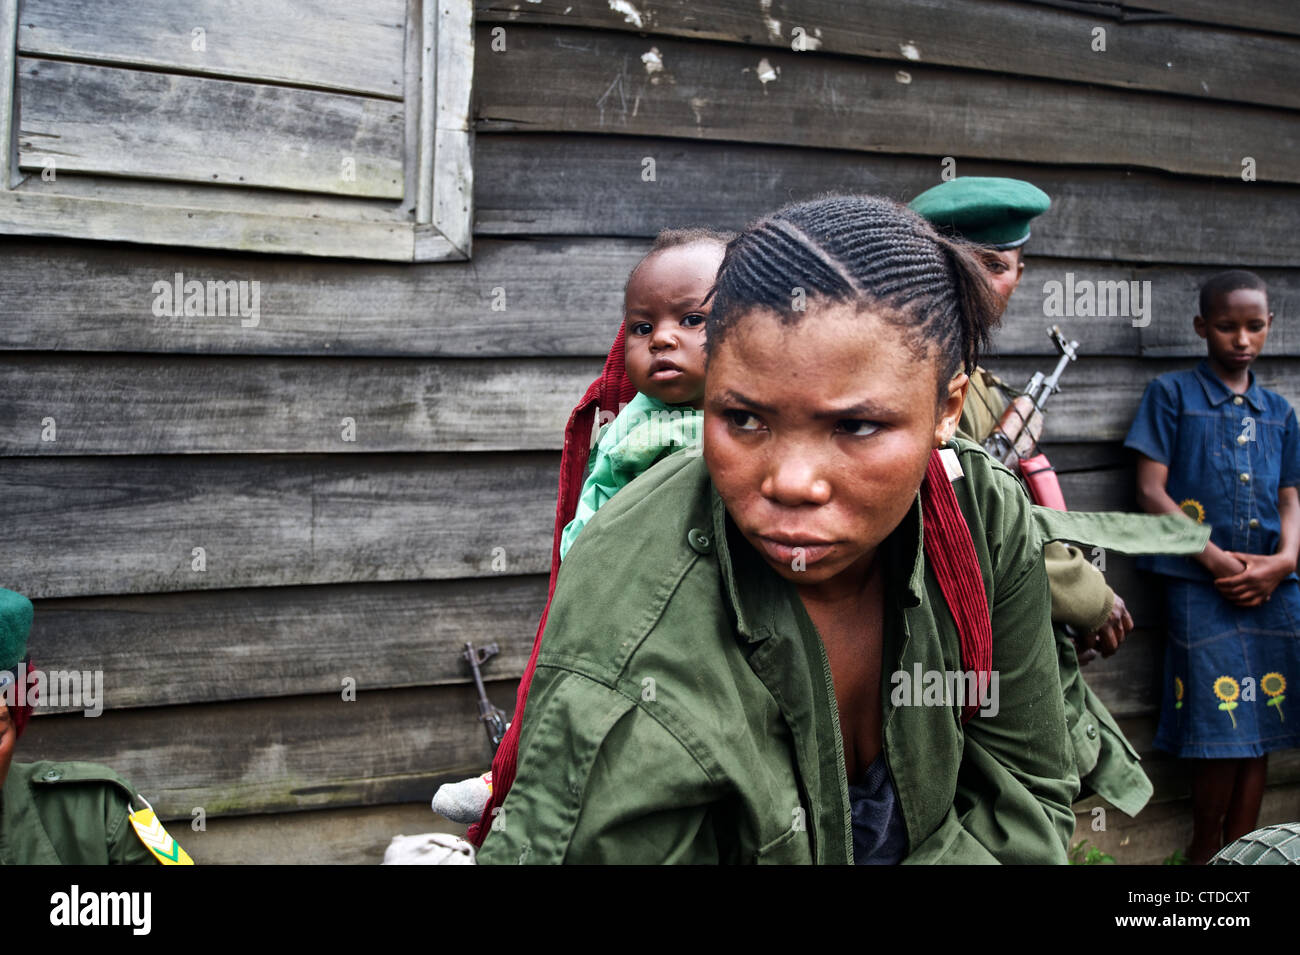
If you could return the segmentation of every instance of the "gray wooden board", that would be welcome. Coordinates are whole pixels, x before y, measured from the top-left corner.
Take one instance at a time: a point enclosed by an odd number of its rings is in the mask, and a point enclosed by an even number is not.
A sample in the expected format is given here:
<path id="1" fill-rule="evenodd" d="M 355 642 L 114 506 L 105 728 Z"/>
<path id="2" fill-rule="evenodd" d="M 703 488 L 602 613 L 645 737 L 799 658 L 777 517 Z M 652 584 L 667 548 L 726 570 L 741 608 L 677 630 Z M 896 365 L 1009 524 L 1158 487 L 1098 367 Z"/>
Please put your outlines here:
<path id="1" fill-rule="evenodd" d="M 245 195 L 243 212 L 236 204 L 224 203 L 218 209 L 204 203 L 188 208 L 181 196 L 172 204 L 150 205 L 127 199 L 82 198 L 58 192 L 14 191 L 0 194 L 0 233 L 99 240 L 117 243 L 140 243 L 147 236 L 150 242 L 193 247 L 385 260 L 411 261 L 414 251 L 414 227 L 409 223 L 349 219 L 342 217 L 296 217 L 249 207 L 252 197 Z M 445 253 L 444 258 L 464 258 L 463 254 L 445 248 L 439 253 L 436 243 L 425 243 L 430 258 Z"/>
<path id="2" fill-rule="evenodd" d="M 0 357 L 0 455 L 173 454 L 292 452 L 345 453 L 440 451 L 560 450 L 569 413 L 602 368 L 599 359 L 443 360 L 356 358 L 260 358 L 141 356 L 50 356 L 45 354 Z M 48 441 L 44 423 L 54 419 L 55 440 Z"/>
<path id="3" fill-rule="evenodd" d="M 1139 8 L 1164 12 L 1183 20 L 1235 27 L 1245 30 L 1272 31 L 1292 35 L 1300 35 L 1300 19 L 1293 0 L 1257 0 L 1248 4 L 1224 3 L 1219 0 L 1140 0 Z"/>
<path id="4" fill-rule="evenodd" d="M 623 285 L 631 269 L 649 247 L 649 239 L 557 238 L 477 238 L 473 262 L 397 266 L 114 246 L 56 240 L 0 238 L 0 350 L 462 357 L 604 356 L 621 324 Z M 1055 323 L 1080 340 L 1085 363 L 1101 355 L 1167 354 L 1166 348 L 1198 353 L 1188 311 L 1195 312 L 1196 289 L 1215 267 L 1136 268 L 1113 262 L 1050 258 L 1030 253 L 1024 278 L 995 337 L 995 355 L 1053 355 L 1046 328 Z M 1045 314 L 1044 284 L 1072 281 L 1151 281 L 1152 324 L 1140 330 L 1126 317 L 1068 318 Z M 1266 355 L 1300 354 L 1300 337 L 1291 330 L 1300 315 L 1300 271 L 1259 269 L 1271 290 L 1271 305 L 1277 317 Z M 259 305 L 256 324 L 246 327 L 239 316 L 206 314 L 207 284 L 245 281 L 250 303 L 255 281 Z M 204 284 L 204 315 L 156 315 L 153 306 L 170 301 L 177 276 Z"/>
<path id="5" fill-rule="evenodd" d="M 1288 37 L 1253 35 L 1182 22 L 1119 21 L 1104 15 L 1089 15 L 1085 10 L 1049 9 L 1008 2 L 953 2 L 949 0 L 878 0 L 868 5 L 825 0 L 778 0 L 757 6 L 747 0 L 711 0 L 705 15 L 697 4 L 684 0 L 619 5 L 603 0 L 533 0 L 526 4 L 488 0 L 477 0 L 477 22 L 508 24 L 542 24 L 715 40 L 790 51 L 795 45 L 795 28 L 801 29 L 806 56 L 843 54 L 891 60 L 907 69 L 910 63 L 936 64 L 1267 105 L 1300 107 L 1300 88 L 1292 81 L 1300 44 Z M 1094 50 L 1094 29 L 1104 28 L 1105 51 Z"/>
<path id="6" fill-rule="evenodd" d="M 990 73 L 961 72 L 919 64 L 898 71 L 897 64 L 664 38 L 651 41 L 619 33 L 513 26 L 505 50 L 476 60 L 477 123 L 479 131 L 566 131 L 693 138 L 900 153 L 1143 167 L 1240 181 L 1245 156 L 1254 159 L 1257 177 L 1267 181 L 1300 182 L 1300 115 L 1288 110 L 1231 104 Z M 478 44 L 490 50 L 490 26 L 479 25 Z M 1214 127 L 1212 138 L 1188 131 Z"/>
<path id="7" fill-rule="evenodd" d="M 430 800 L 439 784 L 485 771 L 493 752 L 478 717 L 477 698 L 472 686 L 358 692 L 355 701 L 343 701 L 341 694 L 113 711 L 91 720 L 78 715 L 37 715 L 21 742 L 19 759 L 87 760 L 105 763 L 122 773 L 165 819 L 190 819 L 193 808 L 204 808 L 209 821 L 221 816 Z M 490 684 L 493 696 L 514 699 L 515 681 Z"/>
<path id="8" fill-rule="evenodd" d="M 1012 177 L 1035 182 L 1053 198 L 1052 210 L 1034 221 L 1030 254 L 1086 259 L 1250 267 L 1275 265 L 1294 267 L 1300 260 L 1300 194 L 1294 186 L 1263 181 L 1197 179 L 1145 171 L 987 161 L 952 150 L 933 151 L 927 156 L 891 156 L 828 148 L 813 150 L 784 147 L 777 136 L 764 146 L 628 136 L 547 135 L 539 132 L 528 135 L 479 135 L 476 152 L 476 232 L 493 235 L 585 235 L 652 236 L 662 228 L 697 224 L 733 229 L 790 201 L 811 198 L 825 191 L 878 193 L 906 201 L 940 182 L 942 157 L 954 156 L 956 175 Z M 643 159 L 655 159 L 655 182 L 642 181 Z"/>
<path id="9" fill-rule="evenodd" d="M 493 560 L 504 556 L 507 574 L 548 573 L 559 455 L 539 453 L 508 455 L 486 453 L 470 455 L 229 456 L 219 455 L 8 460 L 0 471 L 0 493 L 8 515 L 0 530 L 0 581 L 32 598 L 314 584 L 491 576 Z M 194 547 L 205 549 L 206 570 L 194 570 Z"/>
<path id="10" fill-rule="evenodd" d="M 287 220 L 310 220 L 321 229 L 333 224 L 350 227 L 365 241 L 370 237 L 362 230 L 369 224 L 411 224 L 410 209 L 392 200 L 334 195 L 325 200 L 317 194 L 262 188 L 251 194 L 246 187 L 208 182 L 195 184 L 127 179 L 75 173 L 60 169 L 51 181 L 38 175 L 28 175 L 13 191 L 24 199 L 38 197 L 93 200 L 152 207 L 174 207 L 190 213 L 234 213 L 250 216 L 250 196 L 256 200 L 255 215 L 282 217 Z M 202 239 L 201 221 L 194 221 L 191 227 L 194 236 L 189 242 L 197 246 Z M 138 244 L 158 242 L 153 233 L 145 232 L 132 238 Z M 92 209 L 95 205 L 88 203 L 83 208 Z"/>
<path id="11" fill-rule="evenodd" d="M 471 0 L 458 0 L 453 4 L 442 5 L 436 16 L 430 12 L 427 19 L 436 25 L 436 48 L 427 55 L 436 66 L 436 109 L 432 112 L 437 135 L 434 139 L 432 167 L 434 176 L 428 198 L 429 220 L 419 217 L 422 225 L 427 222 L 429 227 L 416 230 L 416 260 L 429 260 L 422 248 L 425 237 L 436 237 L 469 256 L 472 242 L 472 218 L 474 133 L 471 117 L 473 94 L 473 62 L 475 58 L 473 16 Z"/>
<path id="12" fill-rule="evenodd" d="M 17 146 L 15 132 L 18 120 L 15 109 L 16 91 L 12 79 L 17 56 L 16 39 L 18 28 L 18 0 L 5 0 L 0 6 L 0 76 L 6 79 L 0 83 L 0 190 L 10 190 L 20 177 L 18 167 Z"/>
<path id="13" fill-rule="evenodd" d="M 464 452 L 561 450 L 567 416 L 601 368 L 599 359 L 556 358 L 502 359 L 254 358 L 27 353 L 0 357 L 0 457 L 242 453 L 293 453 Z M 1119 358 L 1090 355 L 1069 366 L 1048 406 L 1045 442 L 1118 442 L 1127 434 L 1147 383 L 1158 374 L 1191 366 L 1187 360 Z M 1293 402 L 1300 401 L 1300 360 L 1268 357 L 1256 363 L 1258 380 Z M 997 356 L 982 363 L 1014 388 L 1023 388 L 1035 371 L 1051 371 L 1054 357 Z"/>
<path id="14" fill-rule="evenodd" d="M 1062 492 L 1071 510 L 1086 511 L 1120 511 L 1137 512 L 1133 481 L 1124 479 L 1120 472 L 1107 471 L 1083 471 L 1060 473 L 1059 478 Z M 1049 446 L 1048 453 L 1051 459 L 1051 450 Z"/>
<path id="15" fill-rule="evenodd" d="M 169 829 L 198 865 L 272 864 L 277 865 L 373 865 L 381 863 L 388 845 L 395 836 L 442 832 L 463 837 L 468 827 L 451 822 L 432 812 L 428 799 L 417 803 L 285 813 L 242 817 L 219 817 L 199 833 L 181 822 Z"/>
<path id="16" fill-rule="evenodd" d="M 360 4 L 345 0 L 281 0 L 273 4 L 252 0 L 137 0 L 113 5 L 82 0 L 23 0 L 18 41 L 22 53 L 301 85 L 398 98 L 405 93 L 401 69 L 406 11 L 405 0 L 381 0 Z"/>
<path id="17" fill-rule="evenodd" d="M 0 239 L 0 348 L 32 348 L 53 350 L 440 356 L 604 356 L 622 322 L 622 284 L 650 243 L 646 240 L 584 240 L 560 238 L 531 241 L 477 240 L 472 263 L 378 265 L 156 249 L 127 249 L 94 244 L 24 239 Z M 155 282 L 174 283 L 177 272 L 187 281 L 249 282 L 258 282 L 260 316 L 256 327 L 245 327 L 238 317 L 153 315 Z"/>
<path id="18" fill-rule="evenodd" d="M 20 117 L 20 163 L 26 169 L 41 169 L 49 157 L 63 170 L 140 178 L 247 185 L 332 194 L 396 199 L 402 197 L 404 116 L 401 102 L 378 98 L 32 58 L 20 56 L 17 74 Z M 345 160 L 353 162 L 354 179 L 345 174 Z"/>
<path id="19" fill-rule="evenodd" d="M 481 666 L 485 680 L 517 679 L 525 668 L 546 594 L 547 577 L 498 575 L 475 580 L 263 588 L 114 597 L 38 600 L 29 648 L 33 665 L 45 672 L 102 671 L 105 710 L 339 692 L 345 677 L 355 679 L 358 691 L 471 682 L 470 670 L 462 655 L 467 640 L 482 648 L 495 642 L 501 651 Z M 492 700 L 509 714 L 514 711 L 514 696 Z"/>
<path id="20" fill-rule="evenodd" d="M 1132 452 L 1124 448 L 1119 441 L 1103 443 L 1089 442 L 1074 444 L 1050 439 L 1044 442 L 1044 447 L 1058 472 L 1064 473 L 1082 471 L 1111 471 L 1124 470 L 1129 478 L 1132 474 Z"/>

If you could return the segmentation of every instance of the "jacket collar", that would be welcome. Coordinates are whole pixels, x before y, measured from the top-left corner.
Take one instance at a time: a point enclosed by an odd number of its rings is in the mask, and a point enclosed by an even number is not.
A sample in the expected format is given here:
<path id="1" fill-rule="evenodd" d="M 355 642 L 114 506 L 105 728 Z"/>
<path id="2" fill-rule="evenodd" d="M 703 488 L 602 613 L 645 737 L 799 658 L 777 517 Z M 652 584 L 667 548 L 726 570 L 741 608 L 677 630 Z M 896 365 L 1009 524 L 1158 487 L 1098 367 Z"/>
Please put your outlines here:
<path id="1" fill-rule="evenodd" d="M 1203 359 L 1198 365 L 1194 372 L 1204 391 L 1207 401 L 1211 407 L 1216 407 L 1237 396 L 1212 370 L 1207 359 Z M 1249 384 L 1247 391 L 1242 396 L 1255 412 L 1265 411 L 1262 390 L 1257 382 L 1254 372 L 1248 370 Z"/>
<path id="2" fill-rule="evenodd" d="M 792 585 L 774 572 L 736 529 L 716 488 L 710 480 L 712 529 L 724 590 L 736 617 L 736 629 L 752 644 L 780 632 L 790 632 L 797 624 L 791 605 L 795 592 Z M 885 562 L 887 586 L 897 597 L 900 607 L 907 608 L 920 606 L 925 590 L 925 567 L 920 496 L 918 492 L 907 514 L 881 546 L 881 557 Z"/>

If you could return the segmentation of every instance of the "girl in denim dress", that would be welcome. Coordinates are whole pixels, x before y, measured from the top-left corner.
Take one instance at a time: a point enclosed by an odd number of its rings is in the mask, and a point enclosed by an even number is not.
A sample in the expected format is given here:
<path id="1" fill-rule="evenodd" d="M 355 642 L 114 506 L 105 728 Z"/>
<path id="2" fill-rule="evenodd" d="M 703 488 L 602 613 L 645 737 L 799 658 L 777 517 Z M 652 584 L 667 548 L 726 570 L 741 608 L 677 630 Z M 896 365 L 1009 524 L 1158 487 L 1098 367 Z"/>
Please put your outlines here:
<path id="1" fill-rule="evenodd" d="M 1293 692 L 1300 675 L 1300 587 L 1295 570 L 1300 543 L 1300 434 L 1295 413 L 1286 399 L 1258 385 L 1250 366 L 1264 347 L 1273 319 L 1264 282 L 1252 273 L 1236 269 L 1211 277 L 1202 287 L 1194 329 L 1207 343 L 1208 357 L 1194 369 L 1161 375 L 1149 384 L 1124 445 L 1138 452 L 1138 500 L 1152 514 L 1179 511 L 1212 527 L 1211 542 L 1197 558 L 1141 558 L 1139 566 L 1166 576 L 1169 637 L 1166 650 L 1162 709 L 1154 746 L 1180 757 L 1197 760 L 1193 788 L 1194 833 L 1188 861 L 1203 864 L 1221 847 L 1257 828 L 1269 752 L 1300 745 L 1300 700 Z"/>

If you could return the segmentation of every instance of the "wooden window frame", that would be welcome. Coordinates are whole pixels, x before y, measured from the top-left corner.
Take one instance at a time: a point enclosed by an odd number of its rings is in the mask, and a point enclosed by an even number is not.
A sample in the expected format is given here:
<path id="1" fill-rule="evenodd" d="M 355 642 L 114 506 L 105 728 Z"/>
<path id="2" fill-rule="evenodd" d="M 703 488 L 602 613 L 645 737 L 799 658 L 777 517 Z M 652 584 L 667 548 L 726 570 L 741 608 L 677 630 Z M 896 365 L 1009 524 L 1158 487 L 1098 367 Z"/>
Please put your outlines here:
<path id="1" fill-rule="evenodd" d="M 83 189 L 64 189 L 19 166 L 20 105 L 16 91 L 19 0 L 0 0 L 0 234 L 86 239 L 255 252 L 412 262 L 466 260 L 471 254 L 473 138 L 469 112 L 474 53 L 473 0 L 408 0 L 404 103 L 406 114 L 405 160 L 406 196 L 390 214 L 349 215 L 350 205 L 332 196 L 305 194 L 263 202 L 255 189 L 232 190 L 151 180 L 130 180 L 147 185 L 148 203 L 109 178 L 83 177 Z M 91 181 L 103 188 L 84 188 Z"/>

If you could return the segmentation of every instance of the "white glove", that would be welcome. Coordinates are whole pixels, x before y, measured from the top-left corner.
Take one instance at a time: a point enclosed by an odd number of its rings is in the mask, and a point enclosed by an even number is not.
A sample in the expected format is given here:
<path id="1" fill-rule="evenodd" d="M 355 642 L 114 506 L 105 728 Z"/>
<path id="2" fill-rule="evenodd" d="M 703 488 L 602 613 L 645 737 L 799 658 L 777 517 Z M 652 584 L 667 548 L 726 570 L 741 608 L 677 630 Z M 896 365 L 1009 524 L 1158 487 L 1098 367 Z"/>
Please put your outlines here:
<path id="1" fill-rule="evenodd" d="M 476 865 L 474 846 L 451 833 L 428 833 L 414 836 L 398 835 L 393 838 L 385 853 L 383 865 Z"/>

